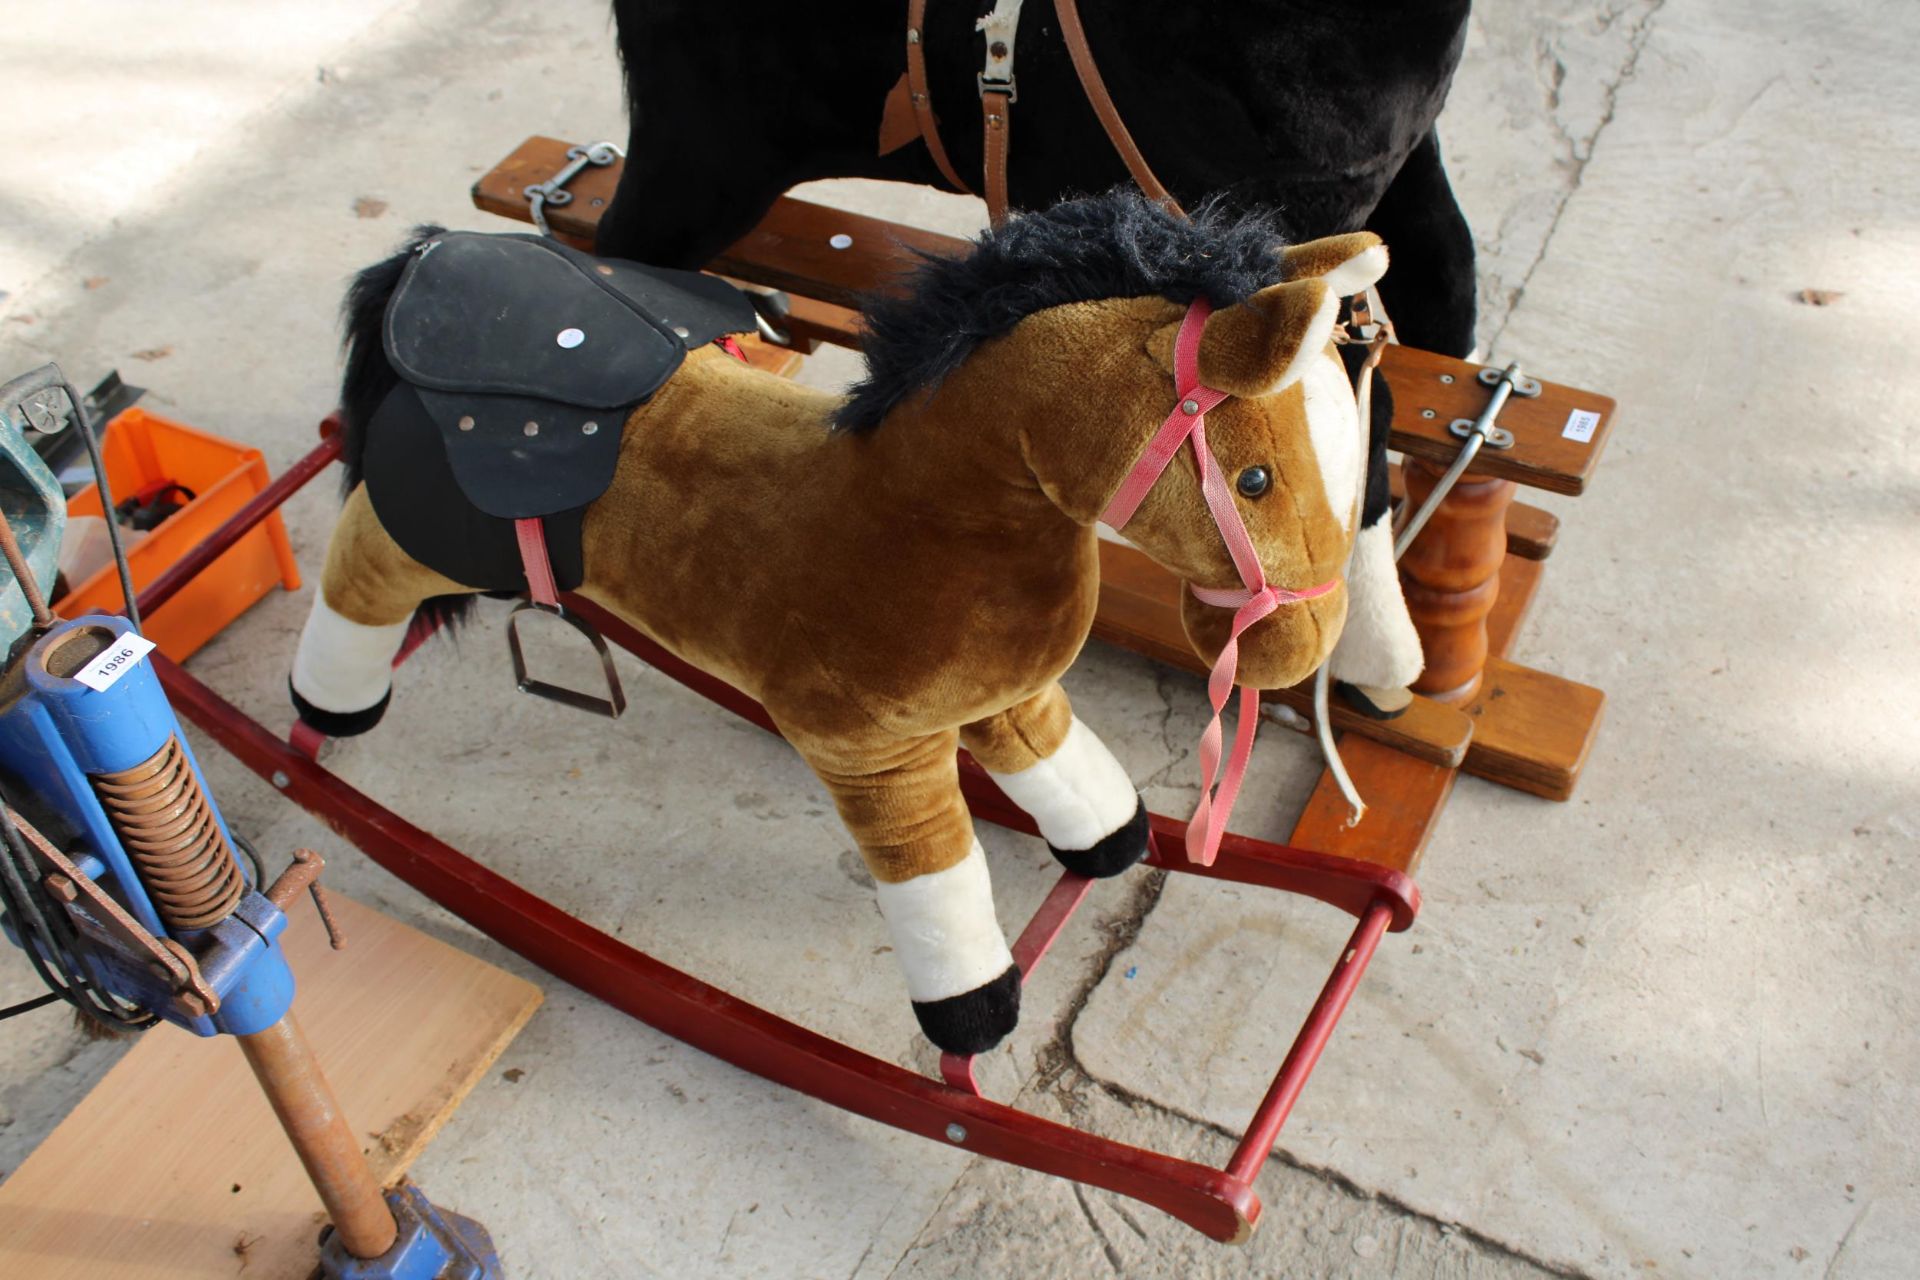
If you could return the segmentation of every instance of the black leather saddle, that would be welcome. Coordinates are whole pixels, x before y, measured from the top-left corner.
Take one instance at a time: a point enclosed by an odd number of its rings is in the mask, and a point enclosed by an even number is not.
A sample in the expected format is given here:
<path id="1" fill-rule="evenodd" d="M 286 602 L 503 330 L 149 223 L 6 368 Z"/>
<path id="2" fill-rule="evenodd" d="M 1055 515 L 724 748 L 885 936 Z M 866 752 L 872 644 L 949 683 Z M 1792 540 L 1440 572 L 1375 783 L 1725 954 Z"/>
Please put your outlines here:
<path id="1" fill-rule="evenodd" d="M 518 591 L 527 585 L 513 521 L 542 517 L 554 575 L 563 591 L 582 580 L 579 528 L 584 508 L 611 485 L 627 416 L 669 380 L 691 349 L 756 327 L 746 296 L 719 278 L 589 255 L 533 234 L 448 232 L 424 242 L 408 265 L 386 311 L 383 348 L 400 380 L 369 423 L 363 463 L 368 495 L 383 526 L 417 560 L 470 587 Z"/>

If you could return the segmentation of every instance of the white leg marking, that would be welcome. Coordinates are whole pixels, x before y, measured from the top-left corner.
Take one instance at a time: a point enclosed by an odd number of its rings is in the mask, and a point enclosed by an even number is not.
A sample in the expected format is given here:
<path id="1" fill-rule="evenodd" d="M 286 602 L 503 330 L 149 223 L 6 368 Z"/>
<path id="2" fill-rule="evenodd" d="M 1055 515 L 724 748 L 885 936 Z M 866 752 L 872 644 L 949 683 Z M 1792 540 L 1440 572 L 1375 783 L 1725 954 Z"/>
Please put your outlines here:
<path id="1" fill-rule="evenodd" d="M 1390 521 L 1385 514 L 1357 535 L 1348 574 L 1349 604 L 1345 628 L 1332 659 L 1332 674 L 1344 682 L 1383 688 L 1398 688 L 1410 684 L 1424 668 L 1420 640 L 1406 606 L 1393 557 Z"/>
<path id="2" fill-rule="evenodd" d="M 330 608 L 318 591 L 299 643 L 292 671 L 293 688 L 308 702 L 319 709 L 343 714 L 367 710 L 385 697 L 391 685 L 391 662 L 407 631 L 406 621 L 385 627 L 355 623 Z"/>
<path id="3" fill-rule="evenodd" d="M 988 772 L 1009 798 L 1035 819 L 1042 835 L 1052 847 L 1065 851 L 1085 851 L 1132 820 L 1139 804 L 1138 793 L 1120 764 L 1096 735 L 1075 716 L 1063 741 L 1053 755 L 1013 774 Z"/>
<path id="4" fill-rule="evenodd" d="M 1003 973 L 1014 963 L 994 911 L 988 868 L 982 848 L 976 838 L 967 857 L 952 867 L 902 882 L 877 884 L 878 901 L 912 1000 L 925 1004 L 977 989 Z"/>
<path id="5" fill-rule="evenodd" d="M 1344 530 L 1350 529 L 1361 468 L 1361 440 L 1354 391 L 1340 359 L 1329 351 L 1312 364 L 1302 382 L 1310 438 L 1329 506 Z"/>

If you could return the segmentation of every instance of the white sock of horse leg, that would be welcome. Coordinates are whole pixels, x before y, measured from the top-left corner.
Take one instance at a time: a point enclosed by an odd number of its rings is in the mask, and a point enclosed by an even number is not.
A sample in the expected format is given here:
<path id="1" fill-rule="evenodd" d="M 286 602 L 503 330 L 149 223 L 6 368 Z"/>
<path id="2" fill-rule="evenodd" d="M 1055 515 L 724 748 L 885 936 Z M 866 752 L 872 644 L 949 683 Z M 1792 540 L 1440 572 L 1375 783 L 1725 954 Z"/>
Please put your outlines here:
<path id="1" fill-rule="evenodd" d="M 877 884 L 878 903 L 913 1002 L 931 1003 L 974 991 L 1006 973 L 1013 961 L 995 912 L 989 873 L 983 851 L 976 838 L 967 856 L 951 867 L 903 881 Z"/>
<path id="2" fill-rule="evenodd" d="M 1064 739 L 1052 755 L 1021 770 L 1009 773 L 988 772 L 1009 798 L 1033 818 L 1043 837 L 1056 854 L 1087 853 L 1135 824 L 1141 813 L 1140 797 L 1124 769 L 1096 734 L 1075 716 Z M 1101 857 L 1101 866 L 1077 866 L 1070 857 L 1061 860 L 1083 874 L 1110 875 L 1126 868 L 1144 854 L 1144 827 L 1127 850 L 1116 850 L 1114 858 Z"/>
<path id="3" fill-rule="evenodd" d="M 1330 662 L 1333 677 L 1349 684 L 1384 689 L 1397 689 L 1412 683 L 1422 671 L 1423 657 L 1419 637 L 1407 609 L 1393 556 L 1393 537 L 1389 521 L 1384 515 L 1358 533 L 1348 572 L 1349 606 L 1344 630 Z"/>
<path id="4" fill-rule="evenodd" d="M 317 591 L 295 655 L 291 680 L 295 693 L 314 709 L 337 715 L 351 715 L 369 710 L 386 699 L 391 686 L 391 662 L 407 632 L 408 622 L 379 626 L 357 623 L 337 613 Z"/>

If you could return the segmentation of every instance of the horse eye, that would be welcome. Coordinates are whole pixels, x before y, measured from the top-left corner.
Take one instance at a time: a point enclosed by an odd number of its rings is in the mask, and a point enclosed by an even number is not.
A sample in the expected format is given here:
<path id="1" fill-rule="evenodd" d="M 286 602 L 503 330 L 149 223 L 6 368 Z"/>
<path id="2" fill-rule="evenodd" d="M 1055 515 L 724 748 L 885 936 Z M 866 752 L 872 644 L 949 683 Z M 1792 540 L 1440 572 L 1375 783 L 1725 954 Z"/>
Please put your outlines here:
<path id="1" fill-rule="evenodd" d="M 1237 489 L 1242 496 L 1253 500 L 1263 496 L 1271 487 L 1271 475 L 1267 468 L 1260 466 L 1253 466 L 1242 471 L 1237 478 Z"/>

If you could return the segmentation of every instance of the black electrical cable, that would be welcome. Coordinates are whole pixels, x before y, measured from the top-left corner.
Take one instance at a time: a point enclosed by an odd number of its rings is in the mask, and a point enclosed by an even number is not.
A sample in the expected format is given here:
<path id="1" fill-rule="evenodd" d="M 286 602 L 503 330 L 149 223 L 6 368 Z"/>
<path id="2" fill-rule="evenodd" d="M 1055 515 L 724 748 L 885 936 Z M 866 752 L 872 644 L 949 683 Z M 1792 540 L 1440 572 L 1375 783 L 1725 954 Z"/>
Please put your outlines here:
<path id="1" fill-rule="evenodd" d="M 0 1010 L 0 1021 L 14 1017 L 63 1000 L 62 994 L 58 992 L 49 992 L 40 996 L 5 1008 Z"/>

